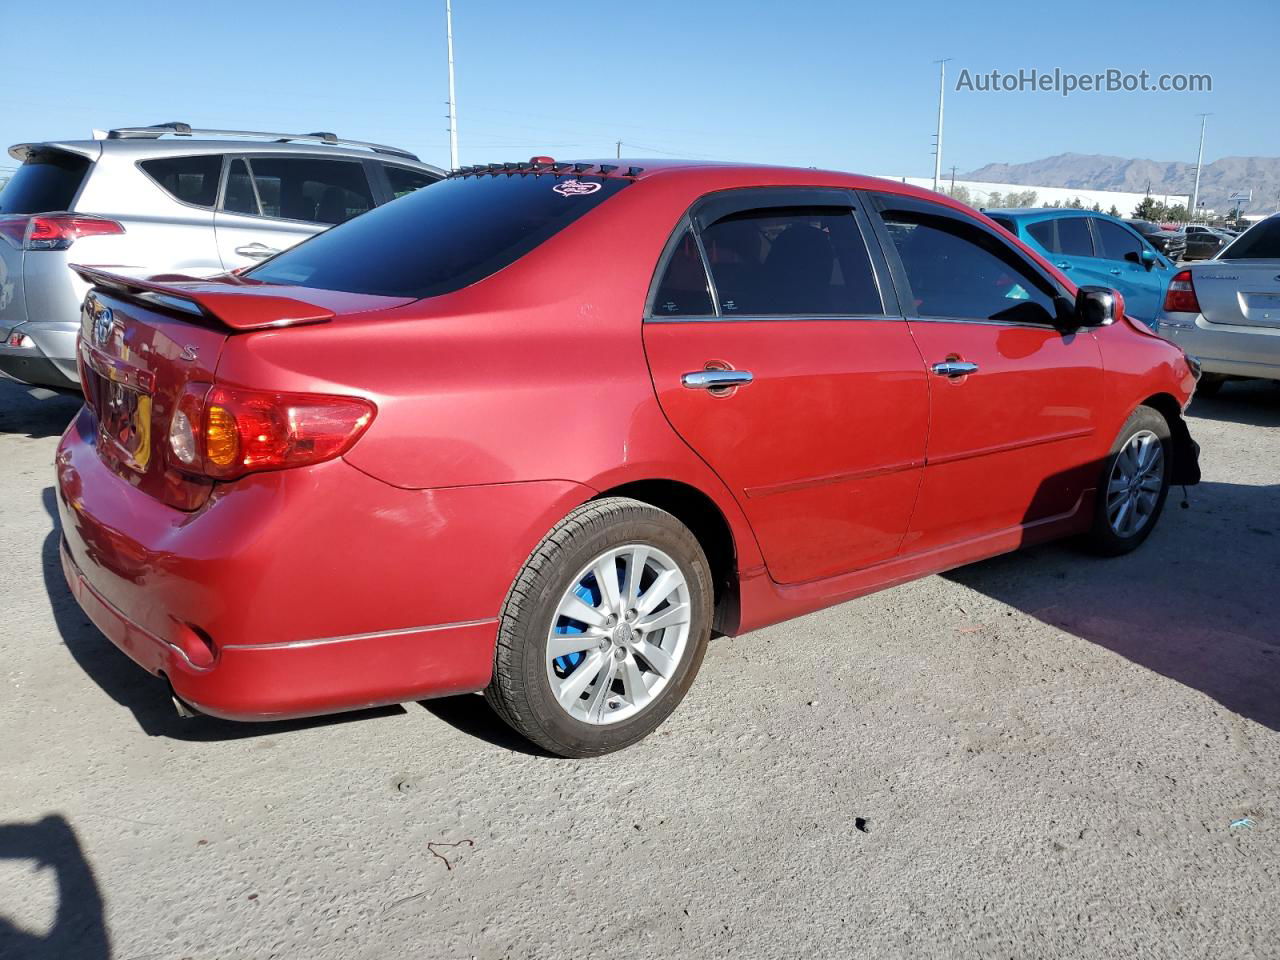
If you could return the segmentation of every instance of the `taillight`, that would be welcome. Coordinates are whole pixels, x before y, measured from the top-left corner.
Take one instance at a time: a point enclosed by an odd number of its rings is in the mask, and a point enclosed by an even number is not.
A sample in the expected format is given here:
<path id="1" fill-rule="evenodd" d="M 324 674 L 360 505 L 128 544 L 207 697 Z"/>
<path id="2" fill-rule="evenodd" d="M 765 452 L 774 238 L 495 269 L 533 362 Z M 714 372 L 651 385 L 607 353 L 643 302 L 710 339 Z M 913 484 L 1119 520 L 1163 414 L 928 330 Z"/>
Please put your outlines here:
<path id="1" fill-rule="evenodd" d="M 1193 283 L 1191 271 L 1183 270 L 1176 274 L 1171 280 L 1167 291 L 1163 309 L 1167 312 L 1201 313 Z"/>
<path id="2" fill-rule="evenodd" d="M 232 479 L 251 472 L 303 466 L 327 461 L 346 453 L 368 426 L 376 411 L 371 402 L 353 397 L 241 390 L 219 386 L 191 386 L 181 398 L 171 420 L 168 437 L 170 461 L 177 469 L 217 479 Z"/>
<path id="3" fill-rule="evenodd" d="M 124 227 L 118 222 L 100 217 L 70 214 L 50 214 L 45 215 L 0 217 L 0 235 L 15 248 L 30 250 L 66 250 L 80 237 L 124 234 Z"/>
<path id="4" fill-rule="evenodd" d="M 55 214 L 51 215 L 38 215 L 31 217 L 25 244 L 26 250 L 64 250 L 70 247 L 76 239 L 90 236 L 119 235 L 125 232 L 121 223 L 105 218 L 70 214 Z"/>

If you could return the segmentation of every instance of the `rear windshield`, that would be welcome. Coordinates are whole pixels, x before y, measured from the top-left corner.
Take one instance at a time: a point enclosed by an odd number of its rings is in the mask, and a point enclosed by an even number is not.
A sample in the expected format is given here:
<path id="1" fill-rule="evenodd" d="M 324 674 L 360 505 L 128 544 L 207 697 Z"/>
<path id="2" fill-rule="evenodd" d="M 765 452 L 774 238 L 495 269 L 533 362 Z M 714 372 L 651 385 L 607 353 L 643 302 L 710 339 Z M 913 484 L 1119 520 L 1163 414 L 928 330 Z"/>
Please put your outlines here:
<path id="1" fill-rule="evenodd" d="M 323 233 L 279 255 L 246 275 L 258 281 L 375 295 L 420 298 L 435 296 L 460 289 L 498 272 L 630 184 L 630 180 L 546 174 L 512 174 L 448 179 L 410 194 Z"/>
<path id="2" fill-rule="evenodd" d="M 78 155 L 52 149 L 31 153 L 0 194 L 0 214 L 30 214 L 65 211 L 70 209 L 90 164 L 90 160 Z"/>
<path id="3" fill-rule="evenodd" d="M 1257 259 L 1280 260 L 1280 217 L 1272 217 L 1255 225 L 1235 240 L 1219 255 L 1219 259 Z"/>

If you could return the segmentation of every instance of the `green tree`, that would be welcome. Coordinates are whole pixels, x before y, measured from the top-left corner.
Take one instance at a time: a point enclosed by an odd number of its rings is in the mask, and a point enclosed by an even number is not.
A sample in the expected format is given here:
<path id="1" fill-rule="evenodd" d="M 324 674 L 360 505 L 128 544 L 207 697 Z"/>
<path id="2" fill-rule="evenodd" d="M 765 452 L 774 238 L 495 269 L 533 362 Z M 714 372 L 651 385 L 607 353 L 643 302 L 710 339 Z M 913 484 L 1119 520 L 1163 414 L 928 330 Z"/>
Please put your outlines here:
<path id="1" fill-rule="evenodd" d="M 948 195 L 954 199 L 967 205 L 973 206 L 973 204 L 969 190 L 965 186 L 961 185 L 947 191 Z"/>
<path id="2" fill-rule="evenodd" d="M 1120 212 L 1115 204 L 1112 204 L 1108 211 L 1108 215 L 1114 217 L 1118 218 L 1121 216 Z"/>
<path id="3" fill-rule="evenodd" d="M 988 208 L 1000 208 L 1005 206 L 1003 195 L 998 191 L 994 191 L 988 194 L 986 202 L 984 206 Z"/>
<path id="4" fill-rule="evenodd" d="M 1095 202 L 1090 209 L 1092 211 L 1090 212 L 1101 213 L 1102 209 L 1100 203 Z"/>
<path id="5" fill-rule="evenodd" d="M 1154 198 L 1148 195 L 1134 208 L 1133 215 L 1134 219 L 1153 220 L 1157 219 L 1156 209 L 1159 204 Z"/>
<path id="6" fill-rule="evenodd" d="M 1083 203 L 1078 196 L 1073 198 L 1066 204 L 1067 208 L 1080 210 L 1084 209 Z"/>
<path id="7" fill-rule="evenodd" d="M 1189 221 L 1189 215 L 1186 206 L 1181 204 L 1177 204 L 1167 208 L 1165 212 L 1165 218 L 1173 222 L 1185 223 Z"/>

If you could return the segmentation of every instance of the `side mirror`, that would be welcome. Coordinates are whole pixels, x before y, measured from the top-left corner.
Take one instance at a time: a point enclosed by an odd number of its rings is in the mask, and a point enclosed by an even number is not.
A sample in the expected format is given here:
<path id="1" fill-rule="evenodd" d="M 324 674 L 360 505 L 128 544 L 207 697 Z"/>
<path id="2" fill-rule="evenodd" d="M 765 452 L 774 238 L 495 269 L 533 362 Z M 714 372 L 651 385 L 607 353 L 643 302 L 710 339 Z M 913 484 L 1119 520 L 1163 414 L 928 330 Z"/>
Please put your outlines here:
<path id="1" fill-rule="evenodd" d="M 1110 288 L 1090 285 L 1080 287 L 1077 291 L 1074 314 L 1077 328 L 1082 327 L 1107 326 L 1112 324 L 1124 314 L 1123 297 L 1116 291 Z"/>
<path id="2" fill-rule="evenodd" d="M 1158 257 L 1155 251 L 1149 248 L 1143 248 L 1140 254 L 1141 263 L 1147 270 L 1151 270 L 1158 262 Z"/>

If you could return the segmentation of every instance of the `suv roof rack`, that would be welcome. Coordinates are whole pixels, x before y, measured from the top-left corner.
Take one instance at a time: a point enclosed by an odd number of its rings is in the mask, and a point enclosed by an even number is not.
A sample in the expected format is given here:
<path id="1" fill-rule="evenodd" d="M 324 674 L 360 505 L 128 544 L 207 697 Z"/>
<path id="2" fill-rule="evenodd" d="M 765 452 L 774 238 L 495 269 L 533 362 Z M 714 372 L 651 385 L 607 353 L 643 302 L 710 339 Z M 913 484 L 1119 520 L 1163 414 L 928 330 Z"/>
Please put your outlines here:
<path id="1" fill-rule="evenodd" d="M 420 162 L 419 156 L 403 149 L 365 141 L 343 139 L 330 132 L 316 132 L 304 134 L 295 134 L 239 130 L 201 129 L 182 122 L 171 122 L 146 126 L 117 128 L 108 131 L 107 139 L 155 139 L 167 135 L 188 137 L 197 135 L 209 136 L 267 138 L 280 142 L 305 141 L 323 143 L 329 145 L 354 146 L 367 148 L 376 153 L 396 156 Z"/>

